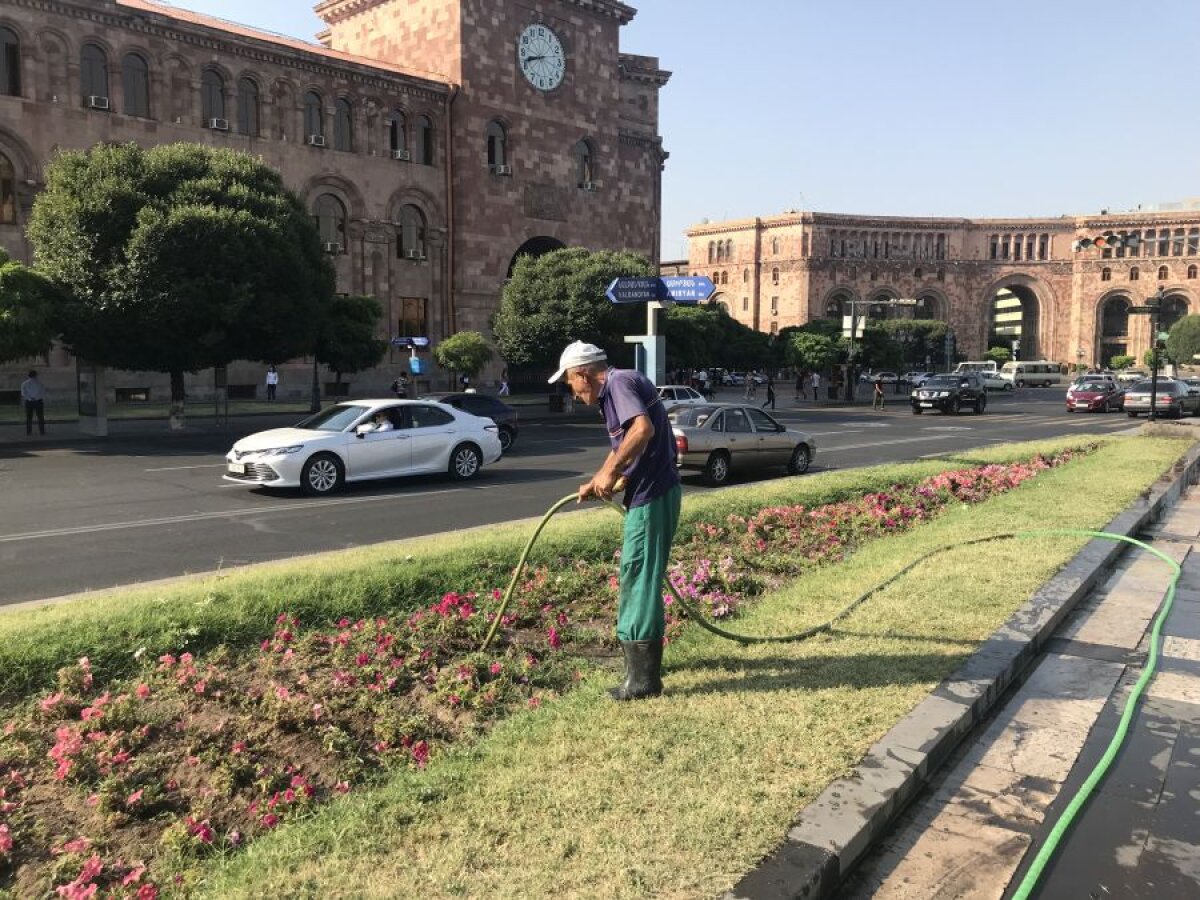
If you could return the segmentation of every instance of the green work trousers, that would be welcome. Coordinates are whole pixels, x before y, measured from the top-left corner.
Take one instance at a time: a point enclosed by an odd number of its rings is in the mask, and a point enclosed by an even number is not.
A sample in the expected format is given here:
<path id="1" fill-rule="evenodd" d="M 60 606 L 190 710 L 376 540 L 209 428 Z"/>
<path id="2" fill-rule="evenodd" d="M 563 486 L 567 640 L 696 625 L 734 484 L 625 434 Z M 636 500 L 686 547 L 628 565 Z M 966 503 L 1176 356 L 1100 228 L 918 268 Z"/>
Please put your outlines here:
<path id="1" fill-rule="evenodd" d="M 617 636 L 620 641 L 661 640 L 665 633 L 665 613 L 663 599 L 663 581 L 680 515 L 681 487 L 676 484 L 665 494 L 644 505 L 628 510 L 624 520 L 623 544 L 620 566 L 620 594 L 617 623 Z"/>

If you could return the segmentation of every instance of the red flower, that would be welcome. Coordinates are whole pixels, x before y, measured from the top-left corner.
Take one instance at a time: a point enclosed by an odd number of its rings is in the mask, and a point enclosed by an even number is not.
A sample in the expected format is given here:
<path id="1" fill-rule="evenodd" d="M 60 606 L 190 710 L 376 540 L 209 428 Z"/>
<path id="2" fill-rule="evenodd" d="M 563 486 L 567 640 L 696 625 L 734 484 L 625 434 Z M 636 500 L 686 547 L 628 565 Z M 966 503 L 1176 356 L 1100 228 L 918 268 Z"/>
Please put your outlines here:
<path id="1" fill-rule="evenodd" d="M 143 683 L 136 686 L 135 693 L 139 699 L 147 699 L 151 694 L 151 690 L 149 686 Z"/>
<path id="2" fill-rule="evenodd" d="M 426 765 L 429 757 L 429 748 L 426 741 L 420 740 L 411 747 L 410 752 L 418 767 L 423 769 Z"/>

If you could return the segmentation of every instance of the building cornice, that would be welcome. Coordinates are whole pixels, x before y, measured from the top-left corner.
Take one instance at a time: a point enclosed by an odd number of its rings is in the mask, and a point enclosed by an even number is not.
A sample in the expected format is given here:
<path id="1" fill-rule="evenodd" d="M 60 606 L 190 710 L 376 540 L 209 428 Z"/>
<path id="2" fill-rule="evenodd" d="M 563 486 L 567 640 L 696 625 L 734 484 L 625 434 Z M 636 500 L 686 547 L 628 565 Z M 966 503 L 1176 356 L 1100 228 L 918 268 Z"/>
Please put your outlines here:
<path id="1" fill-rule="evenodd" d="M 650 85 L 657 88 L 664 87 L 671 77 L 672 72 L 660 69 L 657 58 L 621 53 L 619 57 L 619 72 L 622 80 Z"/>
<path id="2" fill-rule="evenodd" d="M 395 0 L 324 0 L 316 5 L 313 11 L 330 26 L 336 24 Z M 632 20 L 636 14 L 637 10 L 615 0 L 562 0 L 567 4 L 575 6 L 602 17 L 616 19 L 623 25 Z"/>

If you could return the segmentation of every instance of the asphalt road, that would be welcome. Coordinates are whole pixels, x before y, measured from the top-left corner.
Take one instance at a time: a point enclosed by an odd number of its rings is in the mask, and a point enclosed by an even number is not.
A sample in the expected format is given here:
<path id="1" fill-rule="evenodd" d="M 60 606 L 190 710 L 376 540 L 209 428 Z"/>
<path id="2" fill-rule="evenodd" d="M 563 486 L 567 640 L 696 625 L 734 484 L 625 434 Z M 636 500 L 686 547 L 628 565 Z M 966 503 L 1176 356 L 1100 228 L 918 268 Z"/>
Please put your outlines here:
<path id="1" fill-rule="evenodd" d="M 608 446 L 600 420 L 595 423 L 526 423 L 514 451 L 470 483 L 457 484 L 441 478 L 421 477 L 353 485 L 337 496 L 315 500 L 293 492 L 267 492 L 220 480 L 229 437 L 208 436 L 160 441 L 122 439 L 45 449 L 0 445 L 0 605 L 325 551 L 539 515 L 556 500 L 573 491 L 602 462 Z M 793 404 L 789 391 L 779 391 L 778 419 L 813 433 L 819 447 L 813 472 L 958 452 L 987 444 L 1091 431 L 1110 434 L 1135 424 L 1122 414 L 1065 414 L 1060 390 L 1030 389 L 991 397 L 985 416 L 912 415 L 902 396 L 889 395 L 887 410 L 816 408 L 807 403 Z M 685 477 L 685 492 L 710 490 L 692 477 Z"/>

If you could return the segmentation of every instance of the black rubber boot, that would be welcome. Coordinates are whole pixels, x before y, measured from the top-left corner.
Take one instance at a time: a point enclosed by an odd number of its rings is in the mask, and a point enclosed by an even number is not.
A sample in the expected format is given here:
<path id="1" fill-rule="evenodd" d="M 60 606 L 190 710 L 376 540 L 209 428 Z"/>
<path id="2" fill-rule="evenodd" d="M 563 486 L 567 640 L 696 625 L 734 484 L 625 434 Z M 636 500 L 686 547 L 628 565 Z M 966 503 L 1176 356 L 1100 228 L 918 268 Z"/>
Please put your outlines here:
<path id="1" fill-rule="evenodd" d="M 661 670 L 663 643 L 661 639 L 650 641 L 621 641 L 625 662 L 625 679 L 621 684 L 609 691 L 609 695 L 615 700 L 631 700 L 659 696 L 662 691 Z"/>

